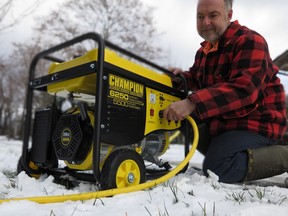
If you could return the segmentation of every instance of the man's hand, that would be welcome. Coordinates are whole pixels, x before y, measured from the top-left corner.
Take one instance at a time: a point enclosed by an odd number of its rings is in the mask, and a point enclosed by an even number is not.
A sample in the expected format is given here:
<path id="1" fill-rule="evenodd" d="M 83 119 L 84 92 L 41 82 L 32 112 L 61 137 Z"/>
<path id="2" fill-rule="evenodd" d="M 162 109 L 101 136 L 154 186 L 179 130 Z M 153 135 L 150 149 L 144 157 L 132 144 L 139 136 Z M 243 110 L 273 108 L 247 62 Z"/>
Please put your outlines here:
<path id="1" fill-rule="evenodd" d="M 190 99 L 186 98 L 186 99 L 179 101 L 175 102 L 171 104 L 165 109 L 163 113 L 163 117 L 168 120 L 175 121 L 179 121 L 183 120 L 195 110 L 196 106 Z"/>
<path id="2" fill-rule="evenodd" d="M 172 80 L 173 89 L 174 88 L 179 90 L 183 89 L 183 80 L 178 76 L 176 75 L 178 75 L 184 72 L 183 71 L 183 70 L 179 68 L 171 67 L 170 66 L 169 71 L 175 76 Z"/>
<path id="3" fill-rule="evenodd" d="M 171 67 L 170 66 L 169 71 L 171 71 L 175 76 L 180 74 L 183 73 L 183 70 L 179 68 Z"/>

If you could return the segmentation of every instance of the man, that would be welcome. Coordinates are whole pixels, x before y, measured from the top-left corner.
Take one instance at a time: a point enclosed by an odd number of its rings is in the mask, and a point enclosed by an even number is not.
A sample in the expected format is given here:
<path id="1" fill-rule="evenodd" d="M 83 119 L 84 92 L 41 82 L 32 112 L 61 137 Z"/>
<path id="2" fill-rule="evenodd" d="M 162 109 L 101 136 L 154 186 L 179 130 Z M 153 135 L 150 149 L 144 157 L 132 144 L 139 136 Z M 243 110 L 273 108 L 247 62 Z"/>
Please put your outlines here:
<path id="1" fill-rule="evenodd" d="M 188 82 L 188 86 L 193 92 L 186 99 L 173 103 L 164 110 L 164 118 L 175 121 L 182 120 L 188 115 L 192 115 L 205 122 L 209 129 L 209 133 L 200 134 L 199 148 L 205 156 L 203 164 L 203 171 L 208 176 L 208 169 L 219 176 L 219 181 L 227 183 L 244 182 L 274 176 L 288 171 L 288 146 L 279 145 L 278 141 L 282 139 L 286 128 L 285 96 L 283 86 L 277 76 L 278 69 L 271 60 L 267 44 L 264 38 L 256 32 L 240 25 L 237 21 L 231 22 L 233 12 L 232 7 L 233 0 L 199 0 L 197 7 L 197 29 L 199 34 L 205 41 L 201 44 L 201 48 L 197 51 L 194 64 L 187 72 L 183 72 L 179 69 L 172 69 L 174 74 L 183 73 Z"/>

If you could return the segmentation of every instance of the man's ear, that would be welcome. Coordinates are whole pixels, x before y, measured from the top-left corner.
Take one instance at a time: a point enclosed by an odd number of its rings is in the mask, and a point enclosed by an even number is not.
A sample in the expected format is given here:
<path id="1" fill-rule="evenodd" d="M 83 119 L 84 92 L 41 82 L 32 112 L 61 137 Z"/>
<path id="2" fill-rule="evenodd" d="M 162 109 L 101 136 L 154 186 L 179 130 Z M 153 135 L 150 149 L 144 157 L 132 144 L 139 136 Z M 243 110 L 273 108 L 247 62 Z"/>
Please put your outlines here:
<path id="1" fill-rule="evenodd" d="M 230 9 L 228 13 L 228 17 L 229 21 L 232 19 L 233 11 L 233 9 Z"/>

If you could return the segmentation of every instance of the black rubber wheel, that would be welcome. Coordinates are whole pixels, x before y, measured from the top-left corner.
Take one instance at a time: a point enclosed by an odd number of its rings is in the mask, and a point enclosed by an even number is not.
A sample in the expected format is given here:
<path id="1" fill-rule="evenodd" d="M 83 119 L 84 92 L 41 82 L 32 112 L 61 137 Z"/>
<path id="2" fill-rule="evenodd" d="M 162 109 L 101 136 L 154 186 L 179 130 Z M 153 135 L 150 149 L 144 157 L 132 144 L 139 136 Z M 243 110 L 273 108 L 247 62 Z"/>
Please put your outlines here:
<path id="1" fill-rule="evenodd" d="M 23 171 L 28 175 L 31 177 L 38 178 L 40 177 L 40 173 L 38 166 L 36 166 L 31 160 L 28 165 L 29 167 L 30 168 L 36 172 L 36 173 L 30 173 L 26 170 L 25 169 L 25 168 L 22 163 L 22 157 L 21 155 L 18 161 L 17 168 L 17 172 L 18 174 Z M 28 155 L 27 156 L 29 160 L 31 154 L 31 150 L 29 148 L 28 153 Z M 38 172 L 39 172 L 39 174 L 37 173 Z"/>
<path id="2" fill-rule="evenodd" d="M 122 149 L 111 153 L 105 162 L 101 172 L 100 179 L 100 183 L 103 190 L 115 188 L 122 188 L 140 184 L 146 182 L 146 170 L 144 162 L 142 158 L 136 151 L 128 149 Z"/>

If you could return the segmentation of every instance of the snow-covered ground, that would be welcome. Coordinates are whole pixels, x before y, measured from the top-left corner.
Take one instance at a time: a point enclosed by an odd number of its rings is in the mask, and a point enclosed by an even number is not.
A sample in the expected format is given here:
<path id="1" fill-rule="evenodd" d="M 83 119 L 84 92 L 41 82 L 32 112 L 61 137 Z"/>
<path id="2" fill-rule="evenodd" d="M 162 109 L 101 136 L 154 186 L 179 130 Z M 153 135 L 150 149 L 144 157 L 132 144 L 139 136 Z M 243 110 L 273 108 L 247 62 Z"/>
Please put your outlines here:
<path id="1" fill-rule="evenodd" d="M 275 186 L 270 186 L 262 187 L 258 184 L 240 185 L 230 185 L 217 182 L 217 175 L 210 178 L 206 178 L 194 169 L 191 166 L 201 167 L 203 158 L 197 151 L 190 162 L 190 166 L 185 174 L 180 174 L 163 184 L 148 190 L 123 194 L 105 198 L 82 201 L 68 201 L 63 203 L 49 204 L 39 204 L 28 201 L 14 201 L 0 204 L 0 216 L 20 216 L 24 215 L 35 216 L 93 216 L 97 215 L 126 216 L 164 216 L 217 215 L 247 215 L 251 216 L 256 215 L 266 216 L 288 215 L 288 189 Z M 37 180 L 29 177 L 25 174 L 21 173 L 17 176 L 12 176 L 16 169 L 18 159 L 21 154 L 22 144 L 20 141 L 9 141 L 4 137 L 0 137 L 0 199 L 19 197 L 36 196 L 59 195 L 83 192 L 94 191 L 95 187 L 93 184 L 83 183 L 73 189 L 67 190 L 64 186 L 53 183 L 53 177 L 43 176 Z M 168 160 L 174 163 L 183 159 L 183 147 L 179 145 L 171 145 L 168 151 L 163 157 Z M 285 174 L 261 181 L 265 183 L 274 182 L 283 182 L 287 174 Z"/>

